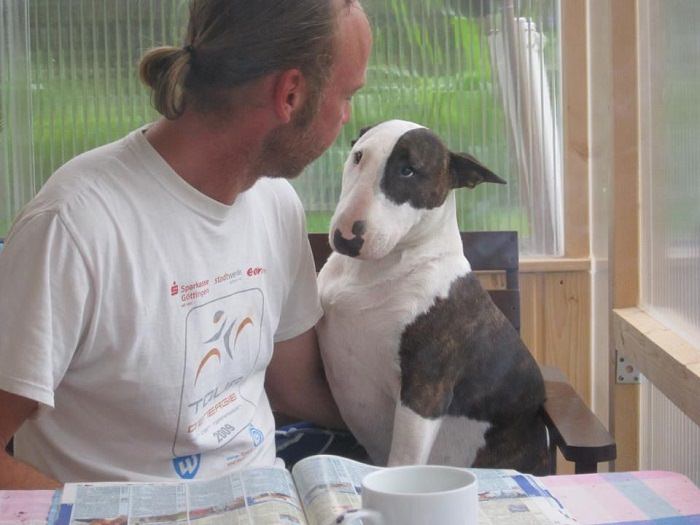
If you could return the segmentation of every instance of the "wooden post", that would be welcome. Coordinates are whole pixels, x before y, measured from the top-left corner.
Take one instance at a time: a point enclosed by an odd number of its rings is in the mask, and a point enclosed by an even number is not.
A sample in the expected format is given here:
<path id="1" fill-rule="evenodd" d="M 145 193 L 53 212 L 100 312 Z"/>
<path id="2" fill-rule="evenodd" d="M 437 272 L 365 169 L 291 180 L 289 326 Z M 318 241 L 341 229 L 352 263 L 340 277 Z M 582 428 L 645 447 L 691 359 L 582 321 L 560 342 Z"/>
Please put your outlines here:
<path id="1" fill-rule="evenodd" d="M 637 306 L 639 299 L 639 210 L 638 108 L 637 0 L 610 0 L 610 6 L 613 31 L 611 51 L 613 76 L 612 80 L 613 150 L 613 169 L 611 185 L 610 265 L 610 296 L 613 309 Z M 613 469 L 620 471 L 637 470 L 639 466 L 639 384 L 616 384 L 616 360 L 612 316 L 611 312 L 610 323 L 610 398 L 611 430 L 616 439 L 618 456 Z"/>
<path id="2" fill-rule="evenodd" d="M 564 173 L 565 257 L 570 258 L 589 257 L 589 216 L 588 212 L 589 178 L 588 174 L 590 158 L 588 115 L 588 61 L 586 0 L 565 0 L 561 5 L 562 42 L 563 114 L 563 163 Z"/>

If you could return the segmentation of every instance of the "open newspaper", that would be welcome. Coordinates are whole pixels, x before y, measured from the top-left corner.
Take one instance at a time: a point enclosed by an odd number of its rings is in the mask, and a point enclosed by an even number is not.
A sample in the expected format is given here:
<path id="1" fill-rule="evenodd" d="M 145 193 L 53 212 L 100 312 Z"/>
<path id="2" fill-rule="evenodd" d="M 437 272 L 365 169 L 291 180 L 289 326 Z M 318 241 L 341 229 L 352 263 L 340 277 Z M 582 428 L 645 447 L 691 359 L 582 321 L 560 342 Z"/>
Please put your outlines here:
<path id="1" fill-rule="evenodd" d="M 152 483 L 115 483 L 67 484 L 64 488 L 55 525 L 138 525 L 177 524 L 187 525 L 288 524 L 331 525 L 342 512 L 361 507 L 361 480 L 368 473 L 379 468 L 336 456 L 320 455 L 307 458 L 297 463 L 291 473 L 283 468 L 270 467 L 249 469 L 211 480 Z M 479 525 L 487 525 L 506 522 L 510 524 L 563 525 L 574 523 L 565 510 L 534 477 L 509 470 L 473 469 L 479 483 L 480 510 Z"/>

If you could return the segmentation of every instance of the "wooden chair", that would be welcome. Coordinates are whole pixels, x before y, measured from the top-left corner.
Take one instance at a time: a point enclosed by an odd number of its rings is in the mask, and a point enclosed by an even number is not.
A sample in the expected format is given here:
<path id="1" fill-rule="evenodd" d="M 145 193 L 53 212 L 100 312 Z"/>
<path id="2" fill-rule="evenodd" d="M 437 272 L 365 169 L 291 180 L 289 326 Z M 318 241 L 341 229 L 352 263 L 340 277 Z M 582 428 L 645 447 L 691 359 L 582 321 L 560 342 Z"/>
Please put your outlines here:
<path id="1" fill-rule="evenodd" d="M 552 366 L 540 365 L 544 378 L 547 398 L 543 408 L 543 414 L 550 433 L 550 455 L 553 474 L 556 466 L 556 448 L 560 450 L 565 459 L 574 463 L 576 473 L 588 473 L 597 472 L 597 463 L 614 460 L 616 456 L 616 444 L 610 434 L 569 383 L 565 375 L 558 369 Z M 518 238 L 516 231 L 498 231 L 494 232 L 462 232 L 464 252 L 474 271 L 505 272 L 505 289 L 488 290 L 492 298 L 516 329 L 520 331 L 520 293 L 518 280 L 519 260 Z M 309 238 L 315 261 L 317 271 L 319 271 L 331 253 L 327 234 L 310 233 Z"/>

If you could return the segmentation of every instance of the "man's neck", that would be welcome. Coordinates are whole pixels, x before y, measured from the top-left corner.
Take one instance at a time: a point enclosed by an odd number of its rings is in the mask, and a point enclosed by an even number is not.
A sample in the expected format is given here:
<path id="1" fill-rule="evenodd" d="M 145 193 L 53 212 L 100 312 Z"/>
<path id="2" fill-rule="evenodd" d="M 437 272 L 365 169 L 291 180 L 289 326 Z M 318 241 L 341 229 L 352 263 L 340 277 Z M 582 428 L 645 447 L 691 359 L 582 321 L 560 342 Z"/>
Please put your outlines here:
<path id="1" fill-rule="evenodd" d="M 208 124 L 197 114 L 187 112 L 173 122 L 163 118 L 159 120 L 146 131 L 146 139 L 179 176 L 200 192 L 215 200 L 228 205 L 233 204 L 237 196 L 251 187 L 261 175 L 256 169 L 256 161 L 259 157 L 260 136 L 266 131 L 255 127 L 252 120 L 250 125 L 230 126 L 219 128 Z"/>

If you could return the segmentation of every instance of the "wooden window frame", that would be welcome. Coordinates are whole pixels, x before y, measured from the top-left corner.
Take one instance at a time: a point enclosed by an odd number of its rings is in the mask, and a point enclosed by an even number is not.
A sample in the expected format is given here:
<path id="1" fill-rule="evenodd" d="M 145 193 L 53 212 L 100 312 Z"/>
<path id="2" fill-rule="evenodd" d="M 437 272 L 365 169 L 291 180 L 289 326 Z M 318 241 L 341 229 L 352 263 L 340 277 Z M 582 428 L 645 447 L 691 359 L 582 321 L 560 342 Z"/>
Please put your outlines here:
<path id="1" fill-rule="evenodd" d="M 615 465 L 616 470 L 635 470 L 639 468 L 639 408 L 640 404 L 639 385 L 629 384 L 616 384 L 615 375 L 617 355 L 628 357 L 642 374 L 673 403 L 696 423 L 700 423 L 700 348 L 695 347 L 640 306 L 640 236 L 641 232 L 640 187 L 641 168 L 640 153 L 644 148 L 640 138 L 640 126 L 646 125 L 641 116 L 639 100 L 639 50 L 640 46 L 639 23 L 639 0 L 615 0 L 610 2 L 610 10 L 615 30 L 612 37 L 613 94 L 610 106 L 613 113 L 613 172 L 611 184 L 611 220 L 610 283 L 612 306 L 610 314 L 610 393 L 611 427 L 618 444 L 618 459 Z"/>
<path id="2" fill-rule="evenodd" d="M 561 42 L 562 91 L 563 157 L 564 255 L 560 257 L 522 257 L 521 262 L 521 273 L 578 271 L 589 271 L 591 267 L 590 258 L 589 213 L 589 146 L 587 65 L 588 61 L 586 12 L 587 0 L 562 0 L 561 5 Z"/>
<path id="3" fill-rule="evenodd" d="M 630 357 L 632 361 L 653 384 L 658 389 L 693 421 L 700 426 L 700 350 L 641 308 L 637 307 L 613 309 L 613 331 L 615 348 L 624 355 Z"/>

